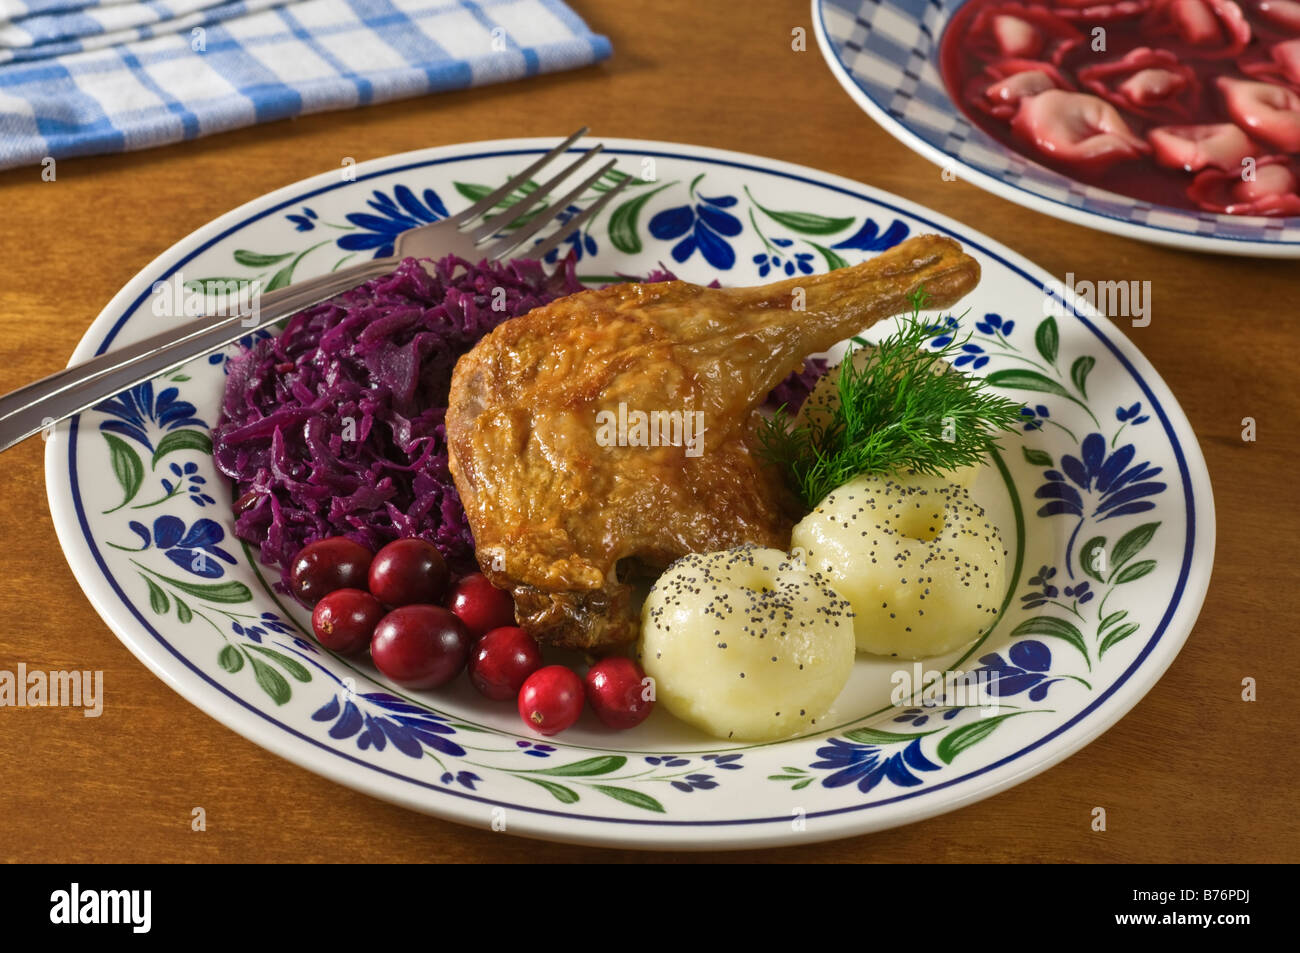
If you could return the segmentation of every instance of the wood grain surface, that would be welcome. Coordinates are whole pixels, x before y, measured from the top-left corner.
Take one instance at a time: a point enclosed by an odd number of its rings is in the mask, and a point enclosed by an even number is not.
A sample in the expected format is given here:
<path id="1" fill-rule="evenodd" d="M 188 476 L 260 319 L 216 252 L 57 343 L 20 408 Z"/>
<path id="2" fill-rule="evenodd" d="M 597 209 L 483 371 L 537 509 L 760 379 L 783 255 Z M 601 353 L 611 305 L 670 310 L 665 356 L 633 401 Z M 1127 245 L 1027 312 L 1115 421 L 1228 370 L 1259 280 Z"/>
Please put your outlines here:
<path id="1" fill-rule="evenodd" d="M 1169 384 L 1198 434 L 1216 492 L 1218 539 L 1213 579 L 1200 619 L 1181 653 L 1154 689 L 1114 728 L 1065 762 L 1000 795 L 925 822 L 853 839 L 736 855 L 759 861 L 1297 861 L 1300 848 L 1294 793 L 1300 781 L 1295 738 L 1300 592 L 1295 554 L 1300 264 L 1213 256 L 1160 248 L 1062 223 L 942 176 L 863 115 L 834 80 L 814 42 L 807 3 L 572 0 L 594 30 L 610 36 L 616 53 L 599 66 L 515 83 L 285 121 L 145 152 L 60 161 L 52 184 L 34 167 L 0 173 L 0 393 L 61 368 L 88 325 L 121 286 L 172 243 L 237 205 L 355 157 L 358 161 L 426 146 L 511 136 L 557 136 L 586 123 L 599 135 L 662 139 L 746 151 L 825 169 L 907 197 L 986 232 L 1056 274 L 1152 282 L 1152 322 L 1145 328 L 1121 327 Z M 45 499 L 42 442 L 36 438 L 0 456 L 0 669 L 103 669 L 107 710 L 96 720 L 71 709 L 0 709 L 0 858 L 9 861 L 237 862 L 702 860 L 715 855 L 657 854 L 550 844 L 464 827 L 394 807 L 319 778 L 243 739 L 182 699 L 121 646 L 84 597 L 60 552 Z M 1240 421 L 1257 419 L 1258 441 L 1242 442 Z M 1258 702 L 1241 700 L 1241 681 L 1258 679 Z M 1091 810 L 1106 807 L 1108 830 L 1091 830 Z M 208 814 L 205 833 L 189 829 L 195 805 Z M 791 50 L 793 28 L 806 28 L 809 49 Z"/>

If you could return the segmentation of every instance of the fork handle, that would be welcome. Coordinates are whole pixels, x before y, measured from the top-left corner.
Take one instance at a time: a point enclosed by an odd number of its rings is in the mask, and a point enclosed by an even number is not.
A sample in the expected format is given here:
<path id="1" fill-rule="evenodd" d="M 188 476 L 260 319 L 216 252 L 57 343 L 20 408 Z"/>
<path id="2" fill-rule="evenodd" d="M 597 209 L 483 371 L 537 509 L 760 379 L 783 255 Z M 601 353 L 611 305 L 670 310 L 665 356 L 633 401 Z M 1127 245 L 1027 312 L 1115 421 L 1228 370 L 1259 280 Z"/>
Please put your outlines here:
<path id="1" fill-rule="evenodd" d="M 203 317 L 85 361 L 0 397 L 0 452 L 53 424 L 88 409 L 106 399 L 178 367 L 194 359 L 222 349 L 254 331 L 358 286 L 363 282 L 394 270 L 401 260 L 391 257 L 374 260 L 260 295 L 256 310 L 242 309 L 234 315 L 218 319 Z"/>

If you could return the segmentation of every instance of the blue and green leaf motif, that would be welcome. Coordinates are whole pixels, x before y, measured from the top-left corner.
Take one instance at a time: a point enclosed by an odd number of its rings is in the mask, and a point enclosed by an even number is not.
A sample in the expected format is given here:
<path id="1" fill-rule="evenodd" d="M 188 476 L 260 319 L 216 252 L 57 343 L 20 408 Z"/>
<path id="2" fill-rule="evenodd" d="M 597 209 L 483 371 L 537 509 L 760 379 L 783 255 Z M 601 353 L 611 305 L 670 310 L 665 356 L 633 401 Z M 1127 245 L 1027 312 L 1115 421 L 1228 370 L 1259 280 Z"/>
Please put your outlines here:
<path id="1" fill-rule="evenodd" d="M 860 227 L 853 235 L 831 246 L 833 249 L 875 252 L 883 251 L 893 247 L 907 238 L 910 230 L 905 222 L 896 219 L 882 232 L 877 222 L 870 218 L 864 218 Z"/>
<path id="2" fill-rule="evenodd" d="M 235 253 L 236 264 L 256 270 L 267 291 L 288 284 L 302 259 L 327 244 L 349 253 L 333 264 L 335 271 L 358 253 L 369 252 L 376 258 L 392 255 L 396 236 L 407 229 L 448 218 L 448 208 L 436 191 L 398 184 L 389 192 L 374 189 L 366 203 L 370 210 L 347 213 L 343 223 L 326 222 L 309 206 L 284 215 L 297 233 L 331 228 L 342 233 L 298 252 L 266 253 L 242 249 Z M 909 225 L 897 218 L 884 228 L 875 219 L 850 216 L 829 216 L 801 210 L 785 210 L 766 207 L 745 187 L 748 215 L 765 250 L 754 254 L 762 277 L 774 268 L 788 275 L 813 273 L 814 252 L 820 255 L 829 270 L 850 264 L 839 252 L 882 252 L 908 237 Z M 685 202 L 660 209 L 649 220 L 645 228 L 650 238 L 671 243 L 670 256 L 682 264 L 698 253 L 707 265 L 722 272 L 734 268 L 737 253 L 732 241 L 742 236 L 741 199 L 734 194 L 705 195 L 696 193 L 704 173 L 689 183 Z M 653 199 L 682 184 L 675 180 L 658 184 L 614 170 L 593 184 L 587 193 L 557 216 L 563 224 L 615 184 L 626 179 L 632 187 L 654 186 L 623 201 L 608 213 L 605 228 L 612 246 L 628 255 L 642 252 L 641 217 Z M 569 254 L 578 260 L 598 254 L 599 244 L 592 230 L 602 211 L 545 257 L 549 263 Z M 803 238 L 765 237 L 754 219 L 755 211 Z M 494 191 L 492 185 L 457 181 L 454 190 L 473 203 Z M 493 212 L 508 208 L 536 193 L 539 184 L 529 181 L 495 205 Z M 519 227 L 540 212 L 538 207 L 506 226 L 507 230 Z M 856 225 L 856 229 L 837 241 L 833 238 Z M 202 279 L 198 283 L 240 279 Z M 796 247 L 801 240 L 808 250 Z"/>
<path id="3" fill-rule="evenodd" d="M 996 313 L 986 313 L 983 320 L 976 322 L 975 327 L 982 334 L 998 338 L 1005 342 L 1013 332 L 1015 324 L 1013 320 L 1004 320 L 1002 316 Z"/>
<path id="4" fill-rule="evenodd" d="M 309 207 L 303 206 L 301 212 L 297 214 L 290 213 L 285 216 L 294 223 L 297 231 L 304 232 L 313 230 L 319 217 L 315 211 Z"/>
<path id="5" fill-rule="evenodd" d="M 260 644 L 263 637 L 271 633 L 282 635 L 292 635 L 292 627 L 271 611 L 263 611 L 257 618 L 245 617 L 246 621 L 241 621 L 237 618 L 232 618 L 230 628 L 235 634 L 249 639 Z M 299 638 L 293 638 L 294 644 L 300 650 L 317 654 L 317 650 L 311 643 Z"/>
<path id="6" fill-rule="evenodd" d="M 394 188 L 392 197 L 376 189 L 367 203 L 374 212 L 357 212 L 348 214 L 345 219 L 357 229 L 336 239 L 339 248 L 352 252 L 371 251 L 376 259 L 393 255 L 395 237 L 406 230 L 447 218 L 449 213 L 442 200 L 434 190 L 425 188 L 419 198 L 407 185 L 399 185 Z"/>
<path id="7" fill-rule="evenodd" d="M 292 697 L 291 684 L 282 671 L 295 681 L 305 683 L 312 681 L 311 672 L 297 660 L 281 651 L 259 644 L 226 644 L 218 654 L 218 663 L 227 673 L 235 674 L 244 669 L 247 660 L 257 684 L 278 707 L 286 704 Z"/>
<path id="8" fill-rule="evenodd" d="M 700 196 L 697 202 L 665 209 L 651 218 L 648 227 L 650 234 L 660 241 L 677 241 L 670 254 L 677 263 L 684 263 L 698 250 L 710 266 L 719 270 L 730 270 L 736 261 L 735 252 L 726 239 L 740 235 L 743 229 L 742 222 L 726 210 L 737 206 L 737 198 L 728 194 L 715 197 Z"/>
<path id="9" fill-rule="evenodd" d="M 818 771 L 832 772 L 819 780 L 824 788 L 835 788 L 854 785 L 865 795 L 885 781 L 903 789 L 923 785 L 928 774 L 940 770 L 961 752 L 988 737 L 1004 719 L 1033 713 L 1036 709 L 1018 709 L 958 725 L 955 720 L 971 706 L 961 705 L 943 706 L 927 701 L 928 708 L 909 708 L 892 720 L 919 729 L 937 715 L 941 720 L 929 731 L 898 733 L 868 726 L 847 731 L 843 739 L 832 737 L 815 752 L 819 759 L 806 768 L 786 767 L 783 774 L 769 776 L 769 780 L 793 782 L 792 790 L 799 790 L 819 779 Z M 1005 660 L 999 653 L 989 653 L 979 659 L 979 667 L 958 677 L 954 683 L 958 691 L 979 685 L 991 698 L 1004 699 L 1025 693 L 1032 702 L 1045 701 L 1050 686 L 1067 678 L 1091 688 L 1088 683 L 1072 675 L 1052 675 L 1052 656 L 1046 645 L 1035 640 L 1023 640 L 1012 644 Z M 923 739 L 936 735 L 933 754 L 943 764 L 936 764 L 923 748 Z"/>
<path id="10" fill-rule="evenodd" d="M 667 813 L 662 803 L 643 788 L 648 785 L 665 784 L 682 795 L 716 790 L 721 786 L 712 771 L 738 771 L 744 769 L 742 753 L 705 753 L 699 765 L 693 765 L 692 759 L 675 754 L 645 756 L 642 761 L 650 767 L 645 770 L 632 769 L 632 774 L 618 774 L 629 765 L 626 755 L 606 754 L 538 769 L 503 769 L 515 777 L 545 790 L 563 804 L 573 804 L 581 800 L 581 789 L 593 791 L 632 807 L 655 813 Z"/>
<path id="11" fill-rule="evenodd" d="M 1023 640 L 1013 644 L 1008 651 L 1006 660 L 998 653 L 991 653 L 979 658 L 980 667 L 965 676 L 967 683 L 982 682 L 989 695 L 1000 698 L 1011 697 L 1026 691 L 1029 701 L 1042 702 L 1047 696 L 1050 686 L 1063 679 L 1051 677 L 1052 660 L 1051 653 L 1045 644 L 1036 640 Z"/>
<path id="12" fill-rule="evenodd" d="M 338 740 L 355 738 L 358 749 L 365 750 L 372 747 L 377 751 L 383 751 L 390 742 L 396 750 L 412 758 L 423 758 L 427 749 L 449 757 L 464 757 L 466 750 L 450 738 L 456 731 L 445 718 L 425 708 L 384 692 L 340 696 L 336 694 L 310 717 L 317 722 L 333 722 L 328 735 Z M 364 708 L 379 708 L 382 714 L 374 714 Z"/>
<path id="13" fill-rule="evenodd" d="M 553 249 L 545 255 L 543 260 L 549 264 L 553 264 L 559 259 L 571 254 L 575 261 L 581 261 L 584 256 L 595 256 L 599 250 L 598 241 L 587 231 L 577 229 L 563 240 L 557 248 Z M 570 205 L 557 216 L 557 223 L 565 224 L 582 211 L 577 205 Z M 540 244 L 545 238 L 538 238 L 534 244 Z"/>
<path id="14" fill-rule="evenodd" d="M 151 530 L 142 523 L 133 520 L 128 524 L 130 529 L 141 538 L 143 544 L 138 551 L 142 552 L 155 545 L 173 563 L 194 574 L 209 579 L 221 578 L 225 571 L 221 563 L 236 564 L 235 557 L 218 545 L 225 537 L 224 529 L 213 520 L 204 518 L 197 520 L 187 530 L 183 520 L 168 513 L 155 519 Z"/>
<path id="15" fill-rule="evenodd" d="M 1079 457 L 1068 454 L 1062 456 L 1059 469 L 1049 469 L 1044 472 L 1045 483 L 1035 491 L 1036 498 L 1047 501 L 1038 510 L 1038 516 L 1071 515 L 1079 520 L 1066 545 L 1066 573 L 1073 579 L 1072 552 L 1079 532 L 1087 521 L 1100 521 L 1150 511 L 1156 504 L 1148 498 L 1165 491 L 1166 483 L 1154 480 L 1163 470 L 1146 462 L 1133 463 L 1137 451 L 1132 444 L 1126 444 L 1108 455 L 1105 437 L 1099 433 L 1092 433 L 1084 438 Z"/>
<path id="16" fill-rule="evenodd" d="M 523 754 L 537 758 L 547 758 L 558 749 L 554 746 L 543 743 L 526 741 L 521 739 L 515 742 L 517 748 L 519 748 Z"/>
<path id="17" fill-rule="evenodd" d="M 787 252 L 794 243 L 790 238 L 772 237 L 770 241 L 773 247 L 768 252 L 755 255 L 752 260 L 758 265 L 759 277 L 764 279 L 773 269 L 782 269 L 787 276 L 792 276 L 797 272 L 807 275 L 813 274 L 814 269 L 812 263 L 814 255 L 810 252 Z"/>
<path id="18" fill-rule="evenodd" d="M 167 386 L 155 395 L 153 381 L 148 381 L 96 405 L 94 410 L 114 418 L 99 425 L 102 432 L 118 434 L 141 444 L 152 454 L 155 448 L 149 433 L 156 430 L 173 431 L 183 427 L 194 426 L 206 431 L 208 426 L 196 416 L 197 412 L 193 403 L 179 399 L 179 388 Z"/>
<path id="19" fill-rule="evenodd" d="M 155 393 L 153 382 L 145 382 L 95 406 L 94 410 L 113 418 L 100 423 L 99 428 L 109 449 L 111 470 L 123 493 L 123 501 L 105 512 L 109 513 L 131 504 L 142 489 L 146 478 L 146 469 L 138 451 L 128 440 L 145 448 L 151 469 L 155 469 L 163 457 L 175 452 L 188 450 L 210 455 L 212 447 L 207 424 L 199 418 L 194 404 L 179 398 L 179 388 L 170 385 Z M 205 479 L 197 475 L 197 465 L 190 463 L 183 468 L 171 467 L 174 479 L 161 479 L 165 495 L 153 505 L 181 492 L 189 492 L 191 500 L 201 507 L 214 501 L 202 488 Z M 163 431 L 155 446 L 155 433 Z"/>
<path id="20" fill-rule="evenodd" d="M 912 736 L 911 740 L 899 751 L 885 755 L 880 744 L 867 744 L 831 737 L 825 746 L 818 748 L 816 753 L 820 759 L 809 766 L 815 770 L 828 770 L 833 772 L 820 781 L 825 788 L 833 788 L 855 784 L 862 793 L 868 793 L 885 779 L 900 787 L 916 787 L 924 782 L 916 772 L 940 771 L 941 766 L 930 761 L 922 751 L 920 736 Z"/>

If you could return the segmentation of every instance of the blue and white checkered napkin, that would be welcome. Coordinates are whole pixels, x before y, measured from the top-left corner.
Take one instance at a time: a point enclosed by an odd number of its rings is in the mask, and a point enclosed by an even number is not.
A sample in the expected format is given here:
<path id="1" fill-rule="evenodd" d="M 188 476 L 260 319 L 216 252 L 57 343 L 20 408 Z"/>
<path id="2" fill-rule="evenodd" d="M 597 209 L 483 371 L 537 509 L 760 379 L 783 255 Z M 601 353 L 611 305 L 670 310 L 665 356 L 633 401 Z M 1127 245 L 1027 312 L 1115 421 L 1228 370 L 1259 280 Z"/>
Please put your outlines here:
<path id="1" fill-rule="evenodd" d="M 142 149 L 276 119 L 509 80 L 586 65 L 608 57 L 611 46 L 559 0 L 145 0 L 0 0 L 0 169 L 38 163 L 45 159 Z"/>

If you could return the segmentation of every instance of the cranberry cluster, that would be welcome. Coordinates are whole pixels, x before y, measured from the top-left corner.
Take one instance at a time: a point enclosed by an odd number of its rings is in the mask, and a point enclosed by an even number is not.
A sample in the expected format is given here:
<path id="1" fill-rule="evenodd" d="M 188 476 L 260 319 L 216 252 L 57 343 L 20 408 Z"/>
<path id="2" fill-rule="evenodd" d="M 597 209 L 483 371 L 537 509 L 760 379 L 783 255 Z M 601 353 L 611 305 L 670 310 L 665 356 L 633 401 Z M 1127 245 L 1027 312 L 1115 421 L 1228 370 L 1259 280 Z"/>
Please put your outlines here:
<path id="1" fill-rule="evenodd" d="M 449 569 L 435 545 L 418 538 L 399 539 L 375 553 L 347 537 L 330 537 L 304 546 L 291 566 L 290 583 L 295 596 L 312 610 L 312 627 L 318 642 L 330 650 L 349 655 L 369 650 L 375 666 L 394 683 L 416 690 L 446 685 L 467 667 L 471 683 L 485 697 L 496 700 L 516 699 L 520 716 L 531 729 L 550 736 L 576 723 L 587 701 L 603 724 L 616 729 L 631 728 L 643 721 L 653 709 L 653 696 L 640 665 L 627 658 L 606 658 L 591 665 L 583 679 L 567 665 L 543 665 L 542 651 L 533 637 L 514 624 L 513 599 L 478 572 L 452 583 Z"/>

